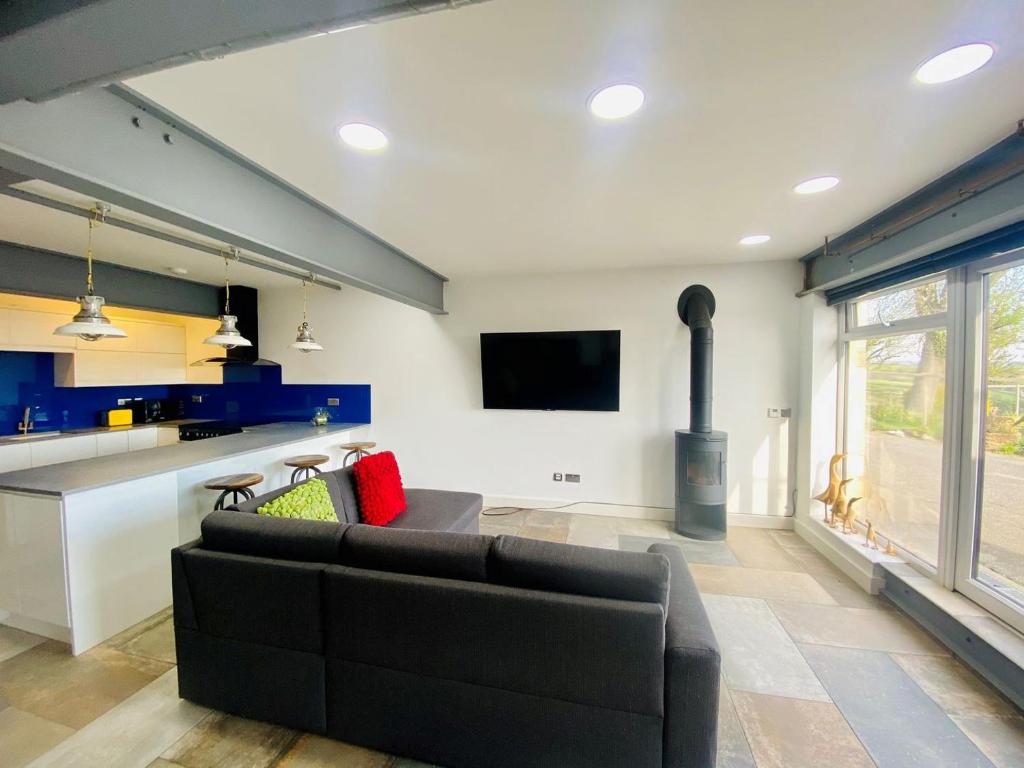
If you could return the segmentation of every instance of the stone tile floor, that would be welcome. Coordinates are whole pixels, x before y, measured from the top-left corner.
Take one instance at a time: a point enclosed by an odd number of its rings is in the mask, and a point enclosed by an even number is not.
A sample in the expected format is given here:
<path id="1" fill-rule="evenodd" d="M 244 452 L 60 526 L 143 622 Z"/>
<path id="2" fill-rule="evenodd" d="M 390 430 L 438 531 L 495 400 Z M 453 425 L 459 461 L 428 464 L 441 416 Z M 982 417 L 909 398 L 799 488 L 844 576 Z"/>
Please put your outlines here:
<path id="1" fill-rule="evenodd" d="M 702 592 L 723 652 L 719 768 L 971 767 L 1024 767 L 1024 715 L 885 600 L 867 595 L 793 533 L 734 527 L 725 543 L 690 542 L 673 534 L 668 523 L 547 511 L 521 511 L 510 515 L 482 517 L 481 531 L 635 551 L 669 538 L 683 549 Z M 0 626 L 0 767 L 53 766 L 168 768 L 310 768 L 329 765 L 350 768 L 427 768 L 423 764 L 283 728 L 213 712 L 177 699 L 174 643 L 169 609 L 74 659 L 61 644 Z"/>

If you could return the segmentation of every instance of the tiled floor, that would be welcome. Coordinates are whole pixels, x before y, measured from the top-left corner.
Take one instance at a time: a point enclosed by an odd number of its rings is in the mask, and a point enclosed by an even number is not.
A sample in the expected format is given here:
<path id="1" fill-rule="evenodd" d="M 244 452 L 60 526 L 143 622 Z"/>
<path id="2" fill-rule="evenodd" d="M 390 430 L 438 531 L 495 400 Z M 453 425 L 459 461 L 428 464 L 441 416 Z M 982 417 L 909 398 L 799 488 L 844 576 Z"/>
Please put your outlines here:
<path id="1" fill-rule="evenodd" d="M 792 533 L 735 528 L 725 543 L 690 542 L 674 535 L 667 523 L 544 511 L 482 517 L 481 531 L 625 550 L 645 550 L 652 542 L 670 539 L 682 547 L 703 595 L 725 658 L 720 713 L 720 768 L 837 768 L 925 766 L 1020 768 L 1024 765 L 1024 715 L 885 601 L 865 594 Z M 0 764 L 5 768 L 28 766 L 208 768 L 246 768 L 343 766 L 347 768 L 413 768 L 424 765 L 307 734 L 211 712 L 178 699 L 173 665 L 175 657 L 168 610 L 75 659 L 61 645 L 0 626 Z"/>

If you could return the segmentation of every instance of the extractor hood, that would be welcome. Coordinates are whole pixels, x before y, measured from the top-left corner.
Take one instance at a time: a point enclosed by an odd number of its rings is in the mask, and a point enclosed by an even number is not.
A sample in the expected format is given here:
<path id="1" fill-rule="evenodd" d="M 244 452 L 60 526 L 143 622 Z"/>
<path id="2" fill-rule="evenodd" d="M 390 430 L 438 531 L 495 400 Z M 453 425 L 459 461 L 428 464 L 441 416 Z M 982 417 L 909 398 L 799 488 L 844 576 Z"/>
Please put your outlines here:
<path id="1" fill-rule="evenodd" d="M 206 358 L 191 363 L 192 366 L 277 366 L 279 363 L 259 357 L 258 298 L 257 289 L 247 286 L 231 286 L 231 312 L 237 319 L 236 326 L 241 335 L 251 342 L 251 346 L 240 346 L 224 350 L 224 354 Z M 225 288 L 220 289 L 219 303 L 223 306 L 225 299 Z"/>

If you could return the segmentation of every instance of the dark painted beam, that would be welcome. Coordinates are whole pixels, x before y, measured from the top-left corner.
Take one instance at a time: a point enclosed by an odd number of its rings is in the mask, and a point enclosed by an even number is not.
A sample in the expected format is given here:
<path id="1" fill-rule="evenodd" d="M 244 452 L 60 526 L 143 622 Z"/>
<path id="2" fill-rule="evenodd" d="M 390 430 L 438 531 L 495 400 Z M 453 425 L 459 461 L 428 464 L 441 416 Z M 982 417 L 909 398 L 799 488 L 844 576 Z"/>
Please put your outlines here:
<path id="1" fill-rule="evenodd" d="M 0 167 L 57 185 L 112 205 L 140 213 L 284 264 L 437 313 L 443 312 L 445 278 L 151 101 L 122 86 L 110 86 L 39 104 L 22 101 L 0 106 Z"/>
<path id="2" fill-rule="evenodd" d="M 453 8 L 482 0 L 217 0 L 14 0 L 0 3 L 0 105 L 21 99 L 43 100 L 71 92 L 199 60 L 210 59 L 319 32 Z"/>
<path id="3" fill-rule="evenodd" d="M 94 275 L 98 293 L 111 305 L 189 315 L 215 317 L 221 312 L 217 287 L 107 263 L 94 261 Z M 85 291 L 86 262 L 84 258 L 0 240 L 0 292 L 73 300 Z"/>
<path id="4" fill-rule="evenodd" d="M 837 288 L 898 267 L 995 231 L 1024 219 L 1024 130 L 1019 125 L 1017 132 L 943 176 L 856 227 L 829 241 L 827 254 L 822 246 L 801 258 L 805 267 L 805 292 Z"/>

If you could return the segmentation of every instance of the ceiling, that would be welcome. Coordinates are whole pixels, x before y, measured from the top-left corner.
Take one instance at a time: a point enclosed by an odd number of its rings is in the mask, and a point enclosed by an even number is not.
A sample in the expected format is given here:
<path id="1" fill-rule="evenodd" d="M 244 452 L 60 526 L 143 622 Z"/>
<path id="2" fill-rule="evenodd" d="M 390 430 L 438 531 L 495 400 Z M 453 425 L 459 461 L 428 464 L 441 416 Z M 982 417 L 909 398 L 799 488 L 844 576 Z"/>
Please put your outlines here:
<path id="1" fill-rule="evenodd" d="M 726 2 L 669 0 L 493 0 L 479 5 L 296 41 L 138 78 L 129 84 L 424 263 L 448 275 L 792 259 L 877 212 L 1011 133 L 1024 109 L 1024 18 L 1019 0 L 866 0 L 857 3 L 744 0 Z M 951 84 L 923 86 L 912 75 L 922 61 L 959 43 L 994 42 L 998 52 L 987 67 Z M 587 98 L 598 86 L 632 81 L 645 89 L 648 100 L 637 114 L 617 122 L 598 122 L 586 109 Z M 366 121 L 386 131 L 391 143 L 383 153 L 363 154 L 342 146 L 334 133 L 339 124 Z M 794 184 L 825 173 L 842 177 L 837 189 L 817 195 L 795 195 Z M 754 248 L 737 245 L 741 236 L 770 233 L 772 241 Z"/>

